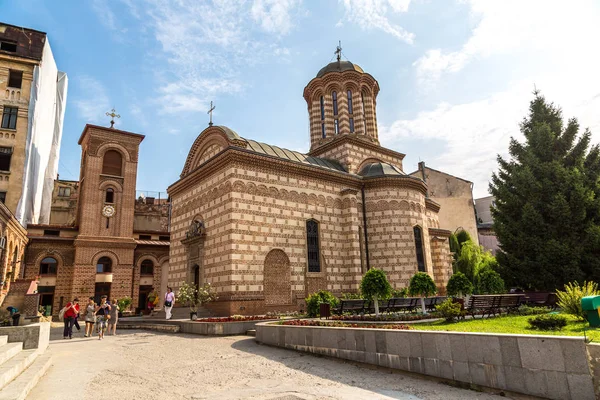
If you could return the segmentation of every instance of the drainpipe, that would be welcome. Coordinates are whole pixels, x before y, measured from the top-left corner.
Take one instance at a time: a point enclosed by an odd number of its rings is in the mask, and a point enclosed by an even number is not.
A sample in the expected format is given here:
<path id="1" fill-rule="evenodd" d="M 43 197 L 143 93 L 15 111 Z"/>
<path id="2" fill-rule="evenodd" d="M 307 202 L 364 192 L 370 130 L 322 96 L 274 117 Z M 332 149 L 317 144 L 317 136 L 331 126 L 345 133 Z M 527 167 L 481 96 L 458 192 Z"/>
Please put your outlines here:
<path id="1" fill-rule="evenodd" d="M 364 183 L 361 188 L 362 203 L 363 221 L 363 225 L 365 245 L 365 250 L 367 270 L 370 270 L 369 250 L 368 239 L 367 221 L 366 210 L 365 196 Z"/>

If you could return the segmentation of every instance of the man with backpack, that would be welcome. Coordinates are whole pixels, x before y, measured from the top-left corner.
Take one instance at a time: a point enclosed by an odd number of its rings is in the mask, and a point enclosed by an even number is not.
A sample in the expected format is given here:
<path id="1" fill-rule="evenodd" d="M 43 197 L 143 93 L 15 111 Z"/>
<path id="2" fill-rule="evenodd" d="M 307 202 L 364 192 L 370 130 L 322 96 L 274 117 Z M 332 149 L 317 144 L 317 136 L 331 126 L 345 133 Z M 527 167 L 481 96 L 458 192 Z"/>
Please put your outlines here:
<path id="1" fill-rule="evenodd" d="M 76 319 L 79 315 L 80 307 L 78 303 L 79 302 L 78 298 L 74 298 L 72 302 L 67 303 L 64 309 L 63 317 L 64 321 L 64 327 L 63 338 L 66 339 L 67 337 L 72 340 L 72 330 Z"/>

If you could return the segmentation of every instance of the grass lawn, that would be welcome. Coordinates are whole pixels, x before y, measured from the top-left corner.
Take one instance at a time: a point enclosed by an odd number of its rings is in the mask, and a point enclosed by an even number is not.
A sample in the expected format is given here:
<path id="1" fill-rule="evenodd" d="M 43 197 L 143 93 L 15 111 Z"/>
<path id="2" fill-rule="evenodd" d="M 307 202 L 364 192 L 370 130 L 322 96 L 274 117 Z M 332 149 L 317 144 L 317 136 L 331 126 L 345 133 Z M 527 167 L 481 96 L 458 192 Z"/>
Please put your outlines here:
<path id="1" fill-rule="evenodd" d="M 480 319 L 482 318 L 471 319 L 459 322 L 451 322 L 441 321 L 411 324 L 411 328 L 422 330 L 469 332 L 503 333 L 539 335 L 584 336 L 584 330 L 590 326 L 586 321 L 580 321 L 570 315 L 566 315 L 568 319 L 568 325 L 561 330 L 551 331 L 542 331 L 529 328 L 528 320 L 531 316 L 516 316 L 504 316 Z M 587 337 L 593 339 L 594 342 L 600 343 L 600 328 L 591 328 L 586 331 Z"/>

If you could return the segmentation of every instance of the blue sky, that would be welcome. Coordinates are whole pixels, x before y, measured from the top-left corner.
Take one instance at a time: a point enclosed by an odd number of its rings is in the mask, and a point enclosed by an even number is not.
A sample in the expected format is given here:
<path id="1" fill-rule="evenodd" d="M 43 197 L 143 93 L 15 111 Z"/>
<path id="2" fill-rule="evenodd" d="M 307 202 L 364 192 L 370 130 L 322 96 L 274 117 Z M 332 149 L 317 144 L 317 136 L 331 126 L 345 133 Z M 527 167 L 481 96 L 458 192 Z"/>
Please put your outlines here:
<path id="1" fill-rule="evenodd" d="M 140 190 L 163 191 L 178 178 L 191 144 L 208 123 L 207 109 L 211 100 L 215 102 L 214 122 L 235 129 L 241 136 L 304 152 L 309 148 L 307 109 L 301 91 L 320 68 L 332 60 L 337 41 L 341 39 L 344 56 L 377 78 L 382 90 L 376 100 L 381 144 L 406 154 L 404 170 L 411 173 L 420 159 L 432 167 L 473 181 L 475 197 L 487 196 L 487 183 L 496 165 L 496 154 L 506 154 L 510 136 L 521 138 L 517 125 L 525 115 L 535 85 L 546 97 L 562 106 L 566 117 L 577 117 L 583 127 L 591 128 L 596 143 L 600 140 L 600 56 L 596 47 L 600 32 L 600 2 L 589 0 L 570 2 L 547 0 L 516 1 L 468 0 L 451 1 L 417 0 L 257 0 L 235 1 L 165 0 L 61 1 L 59 7 L 41 0 L 16 1 L 0 0 L 0 21 L 47 32 L 58 67 L 69 75 L 69 89 L 59 169 L 61 179 L 78 179 L 80 151 L 77 141 L 85 123 L 109 125 L 105 113 L 114 106 L 121 117 L 116 127 L 147 135 L 141 147 L 137 186 Z"/>

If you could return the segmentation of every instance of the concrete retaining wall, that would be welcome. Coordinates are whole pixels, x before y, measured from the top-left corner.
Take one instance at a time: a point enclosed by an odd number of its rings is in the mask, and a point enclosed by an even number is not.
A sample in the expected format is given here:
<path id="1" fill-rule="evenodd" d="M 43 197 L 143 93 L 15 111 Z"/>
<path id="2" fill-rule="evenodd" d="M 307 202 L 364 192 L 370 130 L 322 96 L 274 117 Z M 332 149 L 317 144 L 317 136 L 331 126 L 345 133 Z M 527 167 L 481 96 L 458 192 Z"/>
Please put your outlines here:
<path id="1" fill-rule="evenodd" d="M 177 322 L 180 327 L 180 332 L 185 333 L 204 335 L 217 335 L 221 336 L 234 335 L 243 335 L 249 330 L 253 330 L 258 323 L 265 322 L 263 321 L 252 321 L 230 322 L 205 322 L 183 321 L 168 321 L 171 322 Z"/>
<path id="2" fill-rule="evenodd" d="M 0 336 L 8 336 L 8 343 L 17 342 L 23 342 L 23 350 L 34 349 L 39 349 L 42 351 L 48 348 L 50 331 L 50 322 L 41 322 L 25 326 L 7 327 L 0 327 Z"/>
<path id="3" fill-rule="evenodd" d="M 595 399 L 593 382 L 588 361 L 588 353 L 583 338 L 551 336 L 515 335 L 421 331 L 403 331 L 379 329 L 287 326 L 260 322 L 256 327 L 256 340 L 261 343 L 417 373 L 460 382 L 559 400 L 578 400 Z"/>

